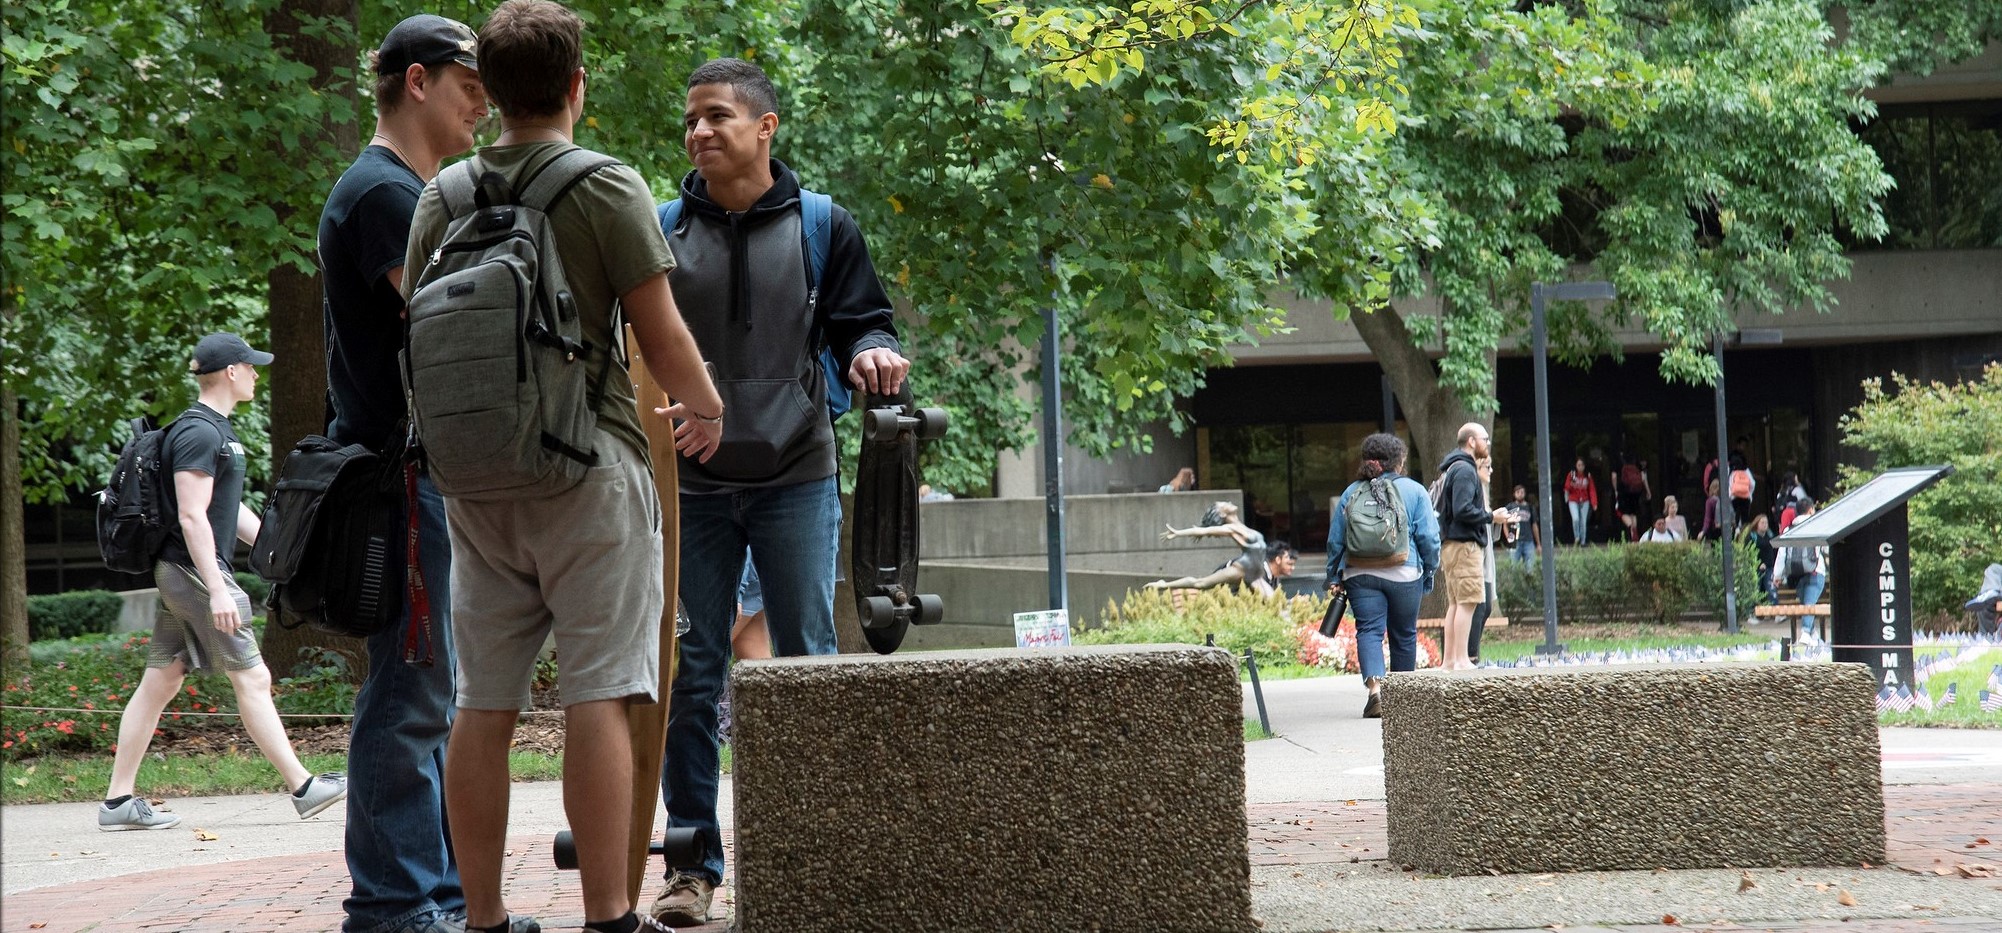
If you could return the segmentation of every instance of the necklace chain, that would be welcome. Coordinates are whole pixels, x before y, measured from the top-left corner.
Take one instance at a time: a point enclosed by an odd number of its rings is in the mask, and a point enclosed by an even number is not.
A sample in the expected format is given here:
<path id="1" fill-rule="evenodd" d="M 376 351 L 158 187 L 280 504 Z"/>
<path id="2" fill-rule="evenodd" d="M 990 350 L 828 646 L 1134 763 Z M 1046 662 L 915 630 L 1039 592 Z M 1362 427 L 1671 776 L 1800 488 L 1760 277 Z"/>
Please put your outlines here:
<path id="1" fill-rule="evenodd" d="M 371 141 L 379 140 L 397 156 L 408 167 L 414 171 L 416 167 L 400 148 L 396 145 L 394 141 L 384 134 L 376 133 L 371 136 Z"/>

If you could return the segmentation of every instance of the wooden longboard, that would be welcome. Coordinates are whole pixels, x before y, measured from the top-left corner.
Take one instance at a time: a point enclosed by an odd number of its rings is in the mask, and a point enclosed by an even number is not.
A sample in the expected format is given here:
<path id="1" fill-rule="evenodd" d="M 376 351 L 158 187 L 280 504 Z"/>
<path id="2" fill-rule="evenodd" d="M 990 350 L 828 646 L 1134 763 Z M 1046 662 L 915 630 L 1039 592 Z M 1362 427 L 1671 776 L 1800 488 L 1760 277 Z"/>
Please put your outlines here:
<path id="1" fill-rule="evenodd" d="M 664 607 L 660 618 L 658 703 L 629 707 L 629 729 L 633 760 L 633 790 L 628 855 L 628 892 L 637 910 L 650 859 L 648 848 L 654 834 L 654 814 L 658 805 L 670 698 L 678 658 L 676 627 L 679 541 L 677 460 L 671 425 L 654 414 L 654 408 L 670 404 L 664 390 L 656 384 L 642 360 L 629 326 L 626 338 L 640 421 L 647 440 L 655 487 L 662 515 Z"/>

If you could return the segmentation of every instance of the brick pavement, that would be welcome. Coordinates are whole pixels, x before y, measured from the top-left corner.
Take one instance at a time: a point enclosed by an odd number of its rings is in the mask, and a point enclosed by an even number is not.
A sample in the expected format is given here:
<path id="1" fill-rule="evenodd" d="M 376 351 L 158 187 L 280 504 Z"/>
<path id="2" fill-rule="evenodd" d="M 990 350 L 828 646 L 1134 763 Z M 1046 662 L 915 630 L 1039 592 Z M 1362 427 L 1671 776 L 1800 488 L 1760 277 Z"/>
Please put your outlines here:
<path id="1" fill-rule="evenodd" d="M 168 933 L 272 933 L 276 931 L 338 931 L 347 883 L 342 855 L 336 851 L 139 873 L 108 880 L 45 887 L 10 895 L 0 907 L 0 933 Z M 2002 784 L 1896 785 L 1885 788 L 1891 865 L 1907 870 L 1969 879 L 1968 884 L 2002 884 Z M 1371 861 L 1384 858 L 1387 842 L 1382 800 L 1257 804 L 1247 809 L 1252 865 L 1271 866 Z M 580 928 L 581 904 L 574 875 L 554 870 L 547 837 L 512 838 L 505 868 L 509 909 L 538 916 L 549 931 Z M 1749 926 L 1655 925 L 1565 928 L 1568 933 L 1678 933 L 1682 931 L 1773 931 L 1777 933 L 1965 933 L 2002 931 L 2002 918 L 1942 917 L 1917 919 L 1760 923 Z M 698 929 L 698 933 L 723 933 L 728 924 L 719 921 Z M 719 891 L 719 907 L 727 905 L 728 890 Z M 648 899 L 658 882 L 649 882 Z"/>

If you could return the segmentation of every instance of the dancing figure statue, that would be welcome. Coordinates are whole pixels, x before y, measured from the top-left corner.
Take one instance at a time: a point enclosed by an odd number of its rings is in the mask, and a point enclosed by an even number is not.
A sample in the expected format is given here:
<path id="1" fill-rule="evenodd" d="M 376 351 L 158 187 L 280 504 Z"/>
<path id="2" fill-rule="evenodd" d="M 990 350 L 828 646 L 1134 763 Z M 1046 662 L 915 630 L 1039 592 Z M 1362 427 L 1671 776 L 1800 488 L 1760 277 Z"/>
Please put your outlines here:
<path id="1" fill-rule="evenodd" d="M 1199 526 L 1180 530 L 1170 525 L 1160 536 L 1165 541 L 1186 537 L 1231 537 L 1241 549 L 1240 555 L 1222 567 L 1203 577 L 1184 577 L 1173 580 L 1158 580 L 1145 585 L 1145 589 L 1176 589 L 1183 588 L 1206 589 L 1226 584 L 1252 586 L 1266 578 L 1266 542 L 1262 534 L 1241 523 L 1238 505 L 1227 501 L 1217 501 L 1205 514 Z"/>

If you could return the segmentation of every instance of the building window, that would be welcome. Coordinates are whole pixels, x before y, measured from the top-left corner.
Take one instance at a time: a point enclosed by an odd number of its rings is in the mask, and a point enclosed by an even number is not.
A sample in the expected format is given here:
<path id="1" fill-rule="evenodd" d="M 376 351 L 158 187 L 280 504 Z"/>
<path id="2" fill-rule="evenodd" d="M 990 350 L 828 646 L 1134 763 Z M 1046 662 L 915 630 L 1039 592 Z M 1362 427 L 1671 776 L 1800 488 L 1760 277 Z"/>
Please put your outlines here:
<path id="1" fill-rule="evenodd" d="M 1876 150 L 1896 185 L 1881 200 L 1889 231 L 1882 241 L 1870 242 L 1851 239 L 1846 244 L 1857 249 L 1957 249 L 2002 247 L 2002 100 L 1884 106 L 1877 119 L 1859 130 L 1860 137 Z"/>

